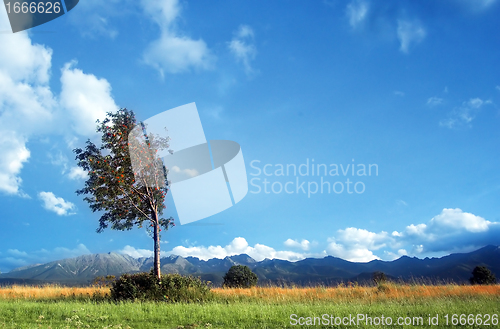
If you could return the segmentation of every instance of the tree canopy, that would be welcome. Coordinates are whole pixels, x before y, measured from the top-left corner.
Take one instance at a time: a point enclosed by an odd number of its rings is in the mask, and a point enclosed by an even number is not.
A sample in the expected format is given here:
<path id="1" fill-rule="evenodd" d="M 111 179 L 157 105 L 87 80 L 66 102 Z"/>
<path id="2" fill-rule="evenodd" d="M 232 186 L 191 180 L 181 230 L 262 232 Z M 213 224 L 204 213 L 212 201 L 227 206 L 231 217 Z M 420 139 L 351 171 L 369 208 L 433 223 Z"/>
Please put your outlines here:
<path id="1" fill-rule="evenodd" d="M 256 274 L 252 272 L 248 266 L 240 265 L 235 265 L 230 268 L 224 277 L 224 281 L 223 286 L 227 287 L 244 288 L 249 288 L 257 284 L 258 278 Z"/>
<path id="2" fill-rule="evenodd" d="M 472 276 L 469 280 L 472 285 L 483 285 L 496 284 L 496 278 L 494 274 L 485 266 L 476 266 L 472 272 Z"/>
<path id="3" fill-rule="evenodd" d="M 90 209 L 94 212 L 102 212 L 99 222 L 98 233 L 109 227 L 116 230 L 130 230 L 135 226 L 142 228 L 145 223 L 154 241 L 154 274 L 160 279 L 160 232 L 162 228 L 166 230 L 175 225 L 173 217 L 165 218 L 161 217 L 165 208 L 164 201 L 169 189 L 169 183 L 167 179 L 168 171 L 156 153 L 169 148 L 169 138 L 146 133 L 148 128 L 142 123 L 137 124 L 133 110 L 121 109 L 115 113 L 107 112 L 107 117 L 102 121 L 97 120 L 97 131 L 101 136 L 101 145 L 98 146 L 88 139 L 85 148 L 78 148 L 74 149 L 78 166 L 88 173 L 88 178 L 83 188 L 76 191 L 77 195 L 86 195 L 84 200 L 89 203 Z"/>

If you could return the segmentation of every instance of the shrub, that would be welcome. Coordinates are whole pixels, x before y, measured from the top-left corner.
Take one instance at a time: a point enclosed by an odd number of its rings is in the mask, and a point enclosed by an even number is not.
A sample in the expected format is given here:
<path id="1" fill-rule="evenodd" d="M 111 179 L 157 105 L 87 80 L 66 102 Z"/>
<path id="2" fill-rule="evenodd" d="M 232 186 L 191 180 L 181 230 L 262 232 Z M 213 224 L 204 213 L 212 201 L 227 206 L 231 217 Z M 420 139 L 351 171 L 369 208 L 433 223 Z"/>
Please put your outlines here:
<path id="1" fill-rule="evenodd" d="M 233 288 L 249 288 L 256 285 L 258 280 L 257 275 L 250 270 L 247 266 L 239 265 L 236 266 L 232 266 L 226 274 L 225 273 L 223 286 Z"/>
<path id="2" fill-rule="evenodd" d="M 486 267 L 484 266 L 476 266 L 473 271 L 472 274 L 473 275 L 469 280 L 472 285 L 477 285 L 475 284 L 484 285 L 495 284 L 496 282 L 496 278 L 494 274 Z"/>
<path id="3" fill-rule="evenodd" d="M 200 279 L 190 276 L 182 276 L 178 274 L 165 274 L 161 276 L 161 281 L 158 281 L 152 270 L 150 273 L 124 274 L 114 282 L 111 291 L 111 298 L 116 301 L 127 300 L 153 301 L 178 302 L 201 302 L 207 300 L 212 294 L 208 284 Z"/>
<path id="4" fill-rule="evenodd" d="M 94 279 L 92 283 L 94 287 L 111 287 L 116 278 L 114 275 L 108 275 L 106 276 L 99 276 L 95 278 Z"/>
<path id="5" fill-rule="evenodd" d="M 387 281 L 387 277 L 385 273 L 383 272 L 377 271 L 373 273 L 372 278 L 372 279 L 376 285 L 382 284 L 386 282 Z"/>

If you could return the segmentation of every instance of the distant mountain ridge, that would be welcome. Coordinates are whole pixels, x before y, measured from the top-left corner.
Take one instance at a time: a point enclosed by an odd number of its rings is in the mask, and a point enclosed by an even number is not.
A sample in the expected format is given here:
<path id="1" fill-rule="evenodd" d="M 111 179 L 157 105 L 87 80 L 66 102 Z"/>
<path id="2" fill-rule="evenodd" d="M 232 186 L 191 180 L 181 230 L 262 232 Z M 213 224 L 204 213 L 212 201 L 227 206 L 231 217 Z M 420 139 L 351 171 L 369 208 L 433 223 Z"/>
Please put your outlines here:
<path id="1" fill-rule="evenodd" d="M 247 265 L 258 275 L 260 284 L 331 285 L 349 281 L 363 283 L 369 282 L 373 272 L 380 271 L 385 273 L 390 279 L 407 281 L 420 280 L 431 283 L 443 282 L 467 283 L 474 267 L 479 265 L 486 266 L 500 279 L 500 246 L 487 246 L 473 252 L 453 254 L 439 258 L 429 258 L 421 259 L 405 256 L 393 261 L 384 261 L 376 260 L 365 263 L 356 263 L 330 256 L 323 258 L 309 258 L 296 262 L 274 259 L 267 259 L 258 262 L 246 254 L 232 256 L 221 259 L 214 258 L 206 261 L 193 257 L 169 256 L 161 259 L 161 273 L 175 273 L 198 276 L 220 286 L 224 275 L 232 265 Z M 36 265 L 25 266 L 0 275 L 0 284 L 25 283 L 58 283 L 72 285 L 80 285 L 89 284 L 95 277 L 149 271 L 153 265 L 153 258 L 134 258 L 127 255 L 112 252 L 107 254 L 92 254 Z"/>

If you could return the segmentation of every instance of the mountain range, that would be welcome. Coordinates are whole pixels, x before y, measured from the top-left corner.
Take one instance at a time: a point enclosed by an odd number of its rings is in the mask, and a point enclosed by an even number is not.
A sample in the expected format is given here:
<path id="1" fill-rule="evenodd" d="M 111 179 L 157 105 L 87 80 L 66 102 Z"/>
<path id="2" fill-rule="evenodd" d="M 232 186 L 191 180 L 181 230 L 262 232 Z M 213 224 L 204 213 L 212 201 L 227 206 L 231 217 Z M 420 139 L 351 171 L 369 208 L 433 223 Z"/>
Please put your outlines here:
<path id="1" fill-rule="evenodd" d="M 311 285 L 335 285 L 342 282 L 357 282 L 361 284 L 370 283 L 374 272 L 384 272 L 389 279 L 409 282 L 413 281 L 429 283 L 467 283 L 475 266 L 487 266 L 499 279 L 500 275 L 500 247 L 490 245 L 469 253 L 458 253 L 438 258 L 427 258 L 423 259 L 405 256 L 393 261 L 374 260 L 366 263 L 357 263 L 330 256 L 323 258 L 309 258 L 296 262 L 274 259 L 268 259 L 257 261 L 245 254 L 232 256 L 221 259 L 214 258 L 206 261 L 193 257 L 169 256 L 161 259 L 161 273 L 175 273 L 198 276 L 204 280 L 211 281 L 214 286 L 222 285 L 224 275 L 232 265 L 247 265 L 259 278 L 259 284 L 292 285 L 306 286 Z M 85 285 L 91 283 L 95 277 L 149 271 L 153 264 L 153 258 L 134 258 L 127 255 L 112 252 L 105 254 L 91 254 L 52 262 L 21 267 L 0 275 L 0 284 L 10 284 L 19 283 L 32 284 L 55 283 L 70 285 Z"/>

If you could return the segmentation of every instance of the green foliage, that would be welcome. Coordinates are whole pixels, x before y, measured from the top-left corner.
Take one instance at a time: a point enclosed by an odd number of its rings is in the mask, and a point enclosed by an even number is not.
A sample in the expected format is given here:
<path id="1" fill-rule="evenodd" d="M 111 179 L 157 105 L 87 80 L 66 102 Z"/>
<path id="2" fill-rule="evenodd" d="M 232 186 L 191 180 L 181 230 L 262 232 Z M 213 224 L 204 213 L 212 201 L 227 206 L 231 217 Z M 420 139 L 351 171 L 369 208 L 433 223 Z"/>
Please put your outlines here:
<path id="1" fill-rule="evenodd" d="M 112 229 L 121 230 L 130 230 L 136 225 L 142 227 L 144 221 L 151 221 L 151 226 L 158 225 L 166 229 L 173 225 L 173 218 L 160 218 L 165 207 L 163 202 L 168 191 L 167 170 L 154 156 L 157 151 L 169 147 L 168 140 L 146 135 L 137 136 L 137 124 L 134 112 L 126 109 L 121 109 L 115 113 L 108 113 L 104 121 L 97 121 L 97 132 L 102 134 L 102 146 L 98 147 L 88 139 L 85 149 L 75 148 L 77 165 L 87 172 L 89 177 L 85 183 L 85 187 L 77 191 L 78 195 L 91 195 L 84 198 L 89 204 L 92 211 L 103 211 L 97 231 L 101 232 L 110 225 Z M 130 153 L 144 154 L 149 161 L 149 166 L 140 173 L 134 173 Z M 155 177 L 156 186 L 151 186 L 150 179 L 146 185 L 140 178 Z M 162 168 L 160 177 L 157 177 L 160 164 Z M 145 143 L 136 142 L 142 138 Z"/>
<path id="2" fill-rule="evenodd" d="M 101 146 L 97 147 L 93 142 L 87 140 L 85 149 L 78 148 L 74 150 L 79 167 L 88 173 L 88 179 L 85 183 L 85 187 L 75 192 L 79 195 L 88 195 L 84 199 L 89 205 L 93 212 L 98 211 L 102 212 L 99 222 L 98 234 L 109 226 L 116 230 L 130 230 L 135 226 L 142 228 L 145 221 L 149 232 L 154 241 L 154 269 L 156 277 L 160 278 L 160 252 L 161 228 L 166 230 L 174 225 L 173 218 L 161 218 L 165 207 L 164 201 L 169 188 L 167 177 L 168 171 L 156 152 L 169 148 L 169 138 L 147 134 L 146 127 L 143 123 L 137 124 L 134 113 L 126 109 L 121 109 L 115 113 L 109 112 L 103 122 L 97 121 L 97 132 L 102 134 Z"/>
<path id="3" fill-rule="evenodd" d="M 113 284 L 111 291 L 111 298 L 116 301 L 130 300 L 175 302 L 201 302 L 210 298 L 212 294 L 208 284 L 200 279 L 190 276 L 182 276 L 178 274 L 167 274 L 161 275 L 161 281 L 158 281 L 152 270 L 150 273 L 124 274 L 117 280 Z"/>
<path id="4" fill-rule="evenodd" d="M 223 286 L 233 288 L 249 288 L 257 284 L 258 278 L 256 274 L 252 272 L 248 266 L 239 265 L 235 266 L 232 266 L 226 274 L 225 273 Z"/>
<path id="5" fill-rule="evenodd" d="M 372 278 L 372 279 L 376 285 L 379 285 L 384 283 L 387 281 L 387 277 L 385 273 L 378 271 L 377 271 L 373 273 Z"/>
<path id="6" fill-rule="evenodd" d="M 476 266 L 472 272 L 472 276 L 469 280 L 472 285 L 485 285 L 496 284 L 496 278 L 494 274 L 485 266 Z"/>
<path id="7" fill-rule="evenodd" d="M 111 287 L 116 278 L 114 275 L 109 275 L 105 276 L 99 276 L 95 278 L 94 279 L 92 283 L 94 286 L 101 287 Z"/>

